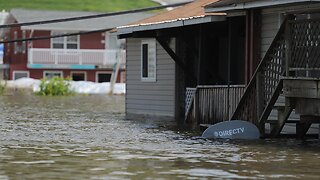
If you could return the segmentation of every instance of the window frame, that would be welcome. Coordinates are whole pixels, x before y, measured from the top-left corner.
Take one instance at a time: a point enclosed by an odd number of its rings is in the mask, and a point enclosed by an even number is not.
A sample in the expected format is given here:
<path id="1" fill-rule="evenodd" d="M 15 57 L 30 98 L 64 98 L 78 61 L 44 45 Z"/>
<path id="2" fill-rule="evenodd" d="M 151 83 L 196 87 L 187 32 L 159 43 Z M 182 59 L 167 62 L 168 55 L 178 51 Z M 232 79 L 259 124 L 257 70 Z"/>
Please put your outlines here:
<path id="1" fill-rule="evenodd" d="M 63 75 L 63 71 L 43 71 L 43 78 L 48 78 L 48 77 L 45 76 L 47 72 L 48 73 L 60 73 L 60 77 L 63 78 L 64 76 Z M 50 79 L 51 78 L 49 78 L 49 79 Z"/>
<path id="2" fill-rule="evenodd" d="M 13 80 L 17 80 L 16 77 L 16 73 L 26 73 L 27 75 L 26 79 L 27 78 L 31 77 L 30 76 L 30 72 L 28 71 L 16 70 L 18 71 L 13 71 L 12 74 L 12 78 Z"/>
<path id="3" fill-rule="evenodd" d="M 76 42 L 69 41 L 73 43 L 67 43 L 69 42 L 68 39 L 69 36 L 60 37 L 56 38 L 52 38 L 50 42 L 50 45 L 51 49 L 59 49 L 70 50 L 74 50 L 71 48 L 67 48 L 69 44 L 76 44 L 77 46 L 78 47 L 74 49 L 80 49 L 80 37 L 79 35 L 75 35 L 77 38 Z M 57 31 L 51 31 L 51 36 L 62 34 L 72 33 L 76 33 L 74 32 Z M 54 44 L 62 44 L 63 48 L 54 48 Z M 57 41 L 58 38 L 62 38 L 63 40 L 59 42 L 60 41 Z"/>
<path id="4" fill-rule="evenodd" d="M 141 77 L 141 81 L 144 82 L 156 82 L 157 70 L 157 57 L 156 59 L 157 53 L 157 44 L 155 39 L 146 39 L 141 41 Z M 148 75 L 147 77 L 144 77 L 144 50 L 143 46 L 145 45 L 148 45 L 147 51 L 148 55 L 147 63 Z M 149 73 L 149 68 L 153 66 L 152 63 L 150 66 L 150 57 L 151 57 L 153 58 L 154 67 L 153 76 L 150 76 Z M 155 48 L 154 49 L 153 53 L 155 54 L 151 54 L 152 52 L 152 51 L 150 52 L 150 46 Z M 152 55 L 150 56 L 150 54 Z"/>
<path id="5" fill-rule="evenodd" d="M 112 78 L 112 72 L 98 71 L 95 73 L 95 82 L 98 83 L 100 82 L 98 80 L 99 74 L 110 74 L 110 79 L 109 84 L 111 82 Z M 101 83 L 103 83 L 102 81 Z"/>
<path id="6" fill-rule="evenodd" d="M 72 71 L 71 70 L 70 75 L 73 81 L 73 74 L 84 74 L 84 81 L 87 81 L 87 72 L 85 71 Z"/>

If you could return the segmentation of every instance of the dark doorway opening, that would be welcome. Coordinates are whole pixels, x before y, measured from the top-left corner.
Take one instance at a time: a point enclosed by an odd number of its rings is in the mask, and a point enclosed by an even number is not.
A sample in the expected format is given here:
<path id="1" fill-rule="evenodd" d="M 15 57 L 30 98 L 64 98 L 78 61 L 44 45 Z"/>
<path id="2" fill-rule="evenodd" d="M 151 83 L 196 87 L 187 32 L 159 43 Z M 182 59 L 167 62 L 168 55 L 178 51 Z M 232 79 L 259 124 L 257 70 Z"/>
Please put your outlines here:
<path id="1" fill-rule="evenodd" d="M 99 83 L 106 82 L 110 82 L 111 78 L 111 74 L 109 73 L 98 73 L 97 76 L 97 82 Z"/>

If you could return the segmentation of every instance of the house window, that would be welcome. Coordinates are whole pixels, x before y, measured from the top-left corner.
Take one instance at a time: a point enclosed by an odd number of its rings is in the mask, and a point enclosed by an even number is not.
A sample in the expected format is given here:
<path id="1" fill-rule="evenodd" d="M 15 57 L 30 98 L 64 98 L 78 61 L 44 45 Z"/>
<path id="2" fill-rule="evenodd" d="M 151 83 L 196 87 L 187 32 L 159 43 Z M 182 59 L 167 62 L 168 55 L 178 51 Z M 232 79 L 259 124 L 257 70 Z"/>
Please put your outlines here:
<path id="1" fill-rule="evenodd" d="M 78 49 L 79 47 L 79 36 L 75 35 L 77 36 L 69 36 L 53 38 L 51 40 L 51 47 L 55 49 Z M 63 32 L 52 32 L 52 36 L 64 34 Z"/>
<path id="2" fill-rule="evenodd" d="M 27 77 L 28 79 L 29 75 L 29 71 L 13 71 L 13 80 L 17 80 L 18 79 Z"/>
<path id="3" fill-rule="evenodd" d="M 86 81 L 87 80 L 86 73 L 87 72 L 71 72 L 71 77 L 73 81 Z"/>
<path id="4" fill-rule="evenodd" d="M 141 46 L 141 77 L 142 81 L 148 81 L 155 82 L 156 80 L 156 43 L 154 39 L 149 39 L 151 40 L 143 40 Z"/>
<path id="5" fill-rule="evenodd" d="M 44 71 L 43 74 L 43 78 L 47 78 L 50 79 L 54 77 L 63 77 L 63 72 L 61 71 Z"/>
<path id="6" fill-rule="evenodd" d="M 111 78 L 111 73 L 101 72 L 97 72 L 96 75 L 96 82 L 100 83 L 105 82 L 110 82 Z"/>

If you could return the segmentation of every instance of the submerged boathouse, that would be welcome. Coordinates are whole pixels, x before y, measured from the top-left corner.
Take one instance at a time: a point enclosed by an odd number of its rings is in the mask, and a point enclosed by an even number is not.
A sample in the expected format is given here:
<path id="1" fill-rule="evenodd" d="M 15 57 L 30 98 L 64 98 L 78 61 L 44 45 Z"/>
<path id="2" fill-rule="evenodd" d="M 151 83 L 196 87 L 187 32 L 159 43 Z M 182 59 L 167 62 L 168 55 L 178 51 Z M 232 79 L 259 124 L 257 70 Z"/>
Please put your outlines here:
<path id="1" fill-rule="evenodd" d="M 320 109 L 319 92 L 320 62 L 319 58 L 320 52 L 320 2 L 309 0 L 285 0 L 281 1 L 263 0 L 197 0 L 184 6 L 123 27 L 119 27 L 117 31 L 120 37 L 127 39 L 127 67 L 126 112 L 127 116 L 163 116 L 197 124 L 211 124 L 232 119 L 239 119 L 251 122 L 259 128 L 262 136 L 267 135 L 274 137 L 279 136 L 285 124 L 293 124 L 296 134 L 302 138 L 307 132 L 312 124 L 319 123 Z"/>

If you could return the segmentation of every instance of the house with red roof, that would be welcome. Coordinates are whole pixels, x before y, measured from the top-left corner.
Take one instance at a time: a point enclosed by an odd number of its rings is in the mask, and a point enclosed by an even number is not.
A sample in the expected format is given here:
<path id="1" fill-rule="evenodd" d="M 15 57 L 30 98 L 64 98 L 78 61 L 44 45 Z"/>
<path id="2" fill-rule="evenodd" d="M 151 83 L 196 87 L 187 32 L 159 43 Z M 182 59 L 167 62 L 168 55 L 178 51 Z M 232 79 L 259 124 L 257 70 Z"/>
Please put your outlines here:
<path id="1" fill-rule="evenodd" d="M 5 74 L 8 80 L 15 80 L 24 77 L 28 77 L 38 79 L 55 76 L 68 77 L 76 81 L 109 82 L 117 63 L 120 67 L 117 76 L 117 82 L 125 82 L 125 48 L 124 40 L 119 40 L 116 36 L 111 34 L 110 30 L 116 27 L 151 16 L 149 14 L 141 13 L 134 14 L 128 14 L 72 21 L 55 23 L 16 27 L 10 28 L 10 32 L 5 36 L 5 40 L 12 40 L 42 37 L 47 37 L 64 34 L 81 33 L 78 35 L 68 36 L 38 40 L 27 41 L 8 43 L 5 44 L 3 62 L 9 67 Z M 77 12 L 32 10 L 18 9 L 12 9 L 10 12 L 11 19 L 16 23 L 22 23 L 38 21 L 94 15 L 99 14 L 94 12 Z M 92 33 L 84 33 L 97 30 L 104 30 L 104 31 Z"/>

